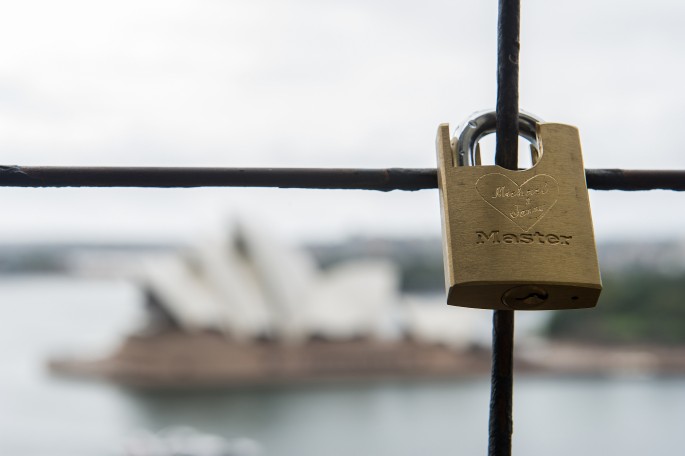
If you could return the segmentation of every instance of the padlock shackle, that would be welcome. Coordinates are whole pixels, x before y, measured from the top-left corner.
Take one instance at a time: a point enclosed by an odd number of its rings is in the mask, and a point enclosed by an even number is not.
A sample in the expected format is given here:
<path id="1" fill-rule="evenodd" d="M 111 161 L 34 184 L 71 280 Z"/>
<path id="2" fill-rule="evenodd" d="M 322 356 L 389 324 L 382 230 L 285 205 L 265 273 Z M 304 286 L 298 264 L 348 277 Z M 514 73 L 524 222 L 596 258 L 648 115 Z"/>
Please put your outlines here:
<path id="1" fill-rule="evenodd" d="M 471 115 L 456 131 L 454 137 L 456 140 L 456 162 L 457 166 L 474 166 L 477 162 L 475 154 L 477 144 L 483 136 L 492 133 L 496 131 L 496 115 L 495 111 L 480 111 Z M 534 148 L 540 153 L 539 145 L 537 135 L 537 124 L 544 122 L 537 117 L 524 111 L 519 111 L 519 134 L 531 143 Z"/>

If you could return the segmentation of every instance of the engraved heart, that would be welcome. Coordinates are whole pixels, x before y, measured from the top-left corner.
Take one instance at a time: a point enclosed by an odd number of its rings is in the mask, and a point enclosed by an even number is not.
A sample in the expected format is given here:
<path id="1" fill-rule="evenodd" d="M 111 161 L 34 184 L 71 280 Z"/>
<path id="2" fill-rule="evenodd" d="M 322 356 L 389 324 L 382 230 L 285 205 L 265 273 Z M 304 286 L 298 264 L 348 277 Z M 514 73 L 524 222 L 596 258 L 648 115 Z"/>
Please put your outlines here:
<path id="1" fill-rule="evenodd" d="M 498 173 L 482 175 L 476 183 L 476 189 L 485 202 L 525 231 L 529 231 L 554 205 L 557 201 L 558 195 L 558 182 L 552 177 L 545 174 L 540 174 L 526 180 L 523 184 L 519 185 L 508 177 Z"/>

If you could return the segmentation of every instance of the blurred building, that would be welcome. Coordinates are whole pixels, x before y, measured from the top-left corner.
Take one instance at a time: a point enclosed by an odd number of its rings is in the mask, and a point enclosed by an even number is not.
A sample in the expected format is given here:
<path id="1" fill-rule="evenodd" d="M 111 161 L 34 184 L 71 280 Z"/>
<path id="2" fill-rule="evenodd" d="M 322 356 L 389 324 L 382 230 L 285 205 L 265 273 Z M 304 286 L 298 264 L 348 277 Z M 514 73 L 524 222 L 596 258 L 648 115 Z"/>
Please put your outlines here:
<path id="1" fill-rule="evenodd" d="M 124 382 L 150 385 L 165 384 L 218 384 L 375 375 L 471 375 L 485 372 L 489 367 L 489 357 L 483 349 L 488 347 L 490 335 L 490 312 L 445 306 L 443 293 L 424 290 L 407 293 L 402 286 L 402 277 L 397 262 L 382 256 L 355 255 L 322 266 L 311 250 L 296 248 L 277 241 L 264 227 L 237 223 L 227 237 L 201 240 L 186 249 L 89 253 L 73 257 L 72 270 L 80 274 L 127 279 L 137 284 L 145 300 L 146 319 L 112 356 L 99 361 L 55 360 L 50 364 L 56 371 L 110 377 Z M 524 338 L 534 333 L 538 325 L 522 325 L 519 335 Z"/>

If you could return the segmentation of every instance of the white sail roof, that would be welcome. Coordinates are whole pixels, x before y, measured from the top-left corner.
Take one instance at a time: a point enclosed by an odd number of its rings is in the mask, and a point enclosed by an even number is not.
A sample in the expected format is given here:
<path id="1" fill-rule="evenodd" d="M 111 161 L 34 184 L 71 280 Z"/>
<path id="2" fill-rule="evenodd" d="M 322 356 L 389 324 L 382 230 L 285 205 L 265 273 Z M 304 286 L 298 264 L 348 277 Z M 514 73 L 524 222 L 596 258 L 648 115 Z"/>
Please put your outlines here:
<path id="1" fill-rule="evenodd" d="M 232 242 L 216 240 L 202 243 L 193 251 L 193 255 L 211 292 L 215 294 L 220 302 L 220 306 L 217 310 L 217 318 L 221 320 L 232 336 L 240 340 L 247 340 L 272 333 L 273 316 L 268 307 L 266 297 L 253 268 L 236 250 Z"/>
<path id="2" fill-rule="evenodd" d="M 164 303 L 165 308 L 184 329 L 191 331 L 206 329 L 216 329 L 225 330 L 225 322 L 218 318 L 221 305 L 216 294 L 209 289 L 204 276 L 191 269 L 183 257 L 175 254 L 157 255 L 142 260 L 141 271 L 138 277 L 138 282 L 153 292 L 160 302 Z"/>
<path id="3" fill-rule="evenodd" d="M 303 327 L 310 334 L 318 334 L 330 339 L 347 339 L 359 336 L 369 336 L 379 338 L 387 337 L 387 328 L 393 315 L 393 309 L 399 301 L 399 276 L 395 267 L 387 261 L 372 261 L 354 261 L 343 263 L 319 275 L 319 279 L 305 297 L 302 308 Z"/>
<path id="4" fill-rule="evenodd" d="M 248 225 L 240 225 L 236 234 L 238 241 L 243 244 L 248 261 L 253 267 L 270 305 L 275 328 L 279 335 L 290 341 L 304 340 L 307 335 L 303 320 L 306 313 L 306 297 L 313 289 L 318 279 L 319 272 L 313 259 L 302 251 L 291 247 L 284 243 L 278 241 L 261 226 L 253 223 Z"/>
<path id="5" fill-rule="evenodd" d="M 400 295 L 399 272 L 393 264 L 384 260 L 357 260 L 341 263 L 322 271 L 316 265 L 311 255 L 277 240 L 264 225 L 253 224 L 239 226 L 227 239 L 205 239 L 183 252 L 121 254 L 92 257 L 81 263 L 81 270 L 93 274 L 129 278 L 151 292 L 157 302 L 184 330 L 191 331 L 210 329 L 219 330 L 239 340 L 252 340 L 265 335 L 273 335 L 286 342 L 300 342 L 314 335 L 335 341 L 361 337 L 387 339 L 404 332 L 416 340 L 462 348 L 472 345 L 488 346 L 490 342 L 491 312 L 447 306 L 443 295 L 420 296 Z M 522 314 L 517 319 L 517 338 L 531 339 L 547 316 Z"/>

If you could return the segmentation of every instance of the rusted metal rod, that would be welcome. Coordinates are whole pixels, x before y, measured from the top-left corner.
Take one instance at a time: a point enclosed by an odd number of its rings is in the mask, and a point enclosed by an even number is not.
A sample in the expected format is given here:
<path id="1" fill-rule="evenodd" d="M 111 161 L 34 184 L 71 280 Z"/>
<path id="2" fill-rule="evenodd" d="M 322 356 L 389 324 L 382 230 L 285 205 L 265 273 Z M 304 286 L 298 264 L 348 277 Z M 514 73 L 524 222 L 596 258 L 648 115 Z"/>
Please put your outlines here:
<path id="1" fill-rule="evenodd" d="M 586 169 L 586 176 L 588 188 L 599 190 L 618 190 L 631 191 L 662 190 L 685 191 L 685 171 L 681 170 L 634 170 L 612 169 Z"/>
<path id="2" fill-rule="evenodd" d="M 497 39 L 497 89 L 496 112 L 496 143 L 495 164 L 508 169 L 517 169 L 518 157 L 519 117 L 519 58 L 520 0 L 499 0 Z"/>
<path id="3" fill-rule="evenodd" d="M 397 190 L 412 191 L 437 188 L 437 173 L 435 168 L 414 169 L 398 168 L 376 169 L 266 168 L 133 167 L 96 167 L 0 166 L 0 187 L 142 187 L 165 188 L 212 187 L 261 187 L 390 191 Z M 662 189 L 666 190 L 685 191 L 685 171 L 658 170 L 587 169 L 586 175 L 589 188 L 600 190 L 620 190 L 629 191 Z"/>
<path id="4" fill-rule="evenodd" d="M 497 37 L 498 47 L 497 65 L 496 142 L 495 164 L 510 169 L 517 169 L 518 164 L 519 110 L 519 56 L 520 0 L 499 0 Z M 513 357 L 514 335 L 514 310 L 494 310 L 493 315 L 491 391 L 489 425 L 489 439 L 488 452 L 489 456 L 511 456 L 513 424 L 512 406 L 513 402 Z"/>
<path id="5" fill-rule="evenodd" d="M 491 392 L 489 423 L 489 443 L 488 452 L 489 456 L 510 456 L 513 430 L 513 356 L 514 334 L 514 310 L 509 310 L 493 310 Z"/>

